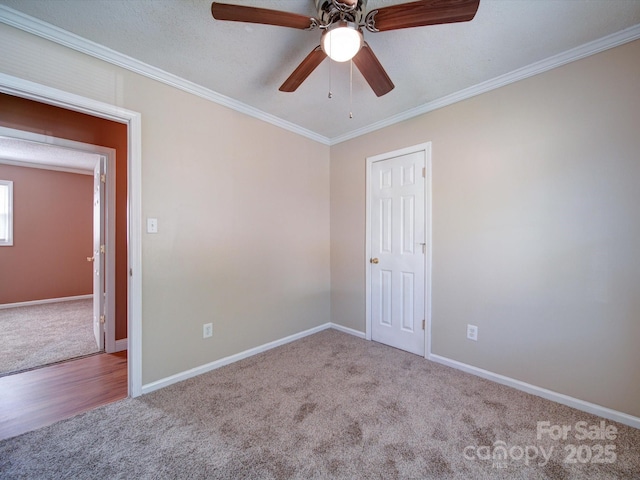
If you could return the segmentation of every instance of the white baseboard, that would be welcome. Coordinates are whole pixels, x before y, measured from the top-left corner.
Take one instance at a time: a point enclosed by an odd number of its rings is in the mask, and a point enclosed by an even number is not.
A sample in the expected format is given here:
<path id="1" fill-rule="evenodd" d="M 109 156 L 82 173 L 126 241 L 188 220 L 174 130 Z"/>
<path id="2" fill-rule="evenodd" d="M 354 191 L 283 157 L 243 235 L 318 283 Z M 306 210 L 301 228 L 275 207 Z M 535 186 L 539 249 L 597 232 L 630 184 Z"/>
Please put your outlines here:
<path id="1" fill-rule="evenodd" d="M 216 369 L 274 348 L 300 339 L 327 329 L 331 328 L 332 323 L 327 323 L 317 327 L 270 342 L 244 351 L 189 370 L 143 385 L 141 391 L 142 394 L 146 394 L 173 384 Z"/>
<path id="2" fill-rule="evenodd" d="M 505 376 L 435 354 L 430 354 L 427 358 L 432 361 L 499 383 L 573 408 L 633 427 L 640 430 L 640 418 L 602 406 L 588 402 L 560 393 L 530 384 Z"/>
<path id="3" fill-rule="evenodd" d="M 128 339 L 126 338 L 124 339 L 116 340 L 115 343 L 115 351 L 113 352 L 118 352 L 128 350 Z"/>
<path id="4" fill-rule="evenodd" d="M 332 329 L 338 330 L 338 331 L 352 335 L 362 339 L 365 339 L 366 337 L 365 333 L 354 329 L 337 324 L 333 323 L 330 324 L 330 325 Z"/>
<path id="5" fill-rule="evenodd" d="M 0 304 L 0 309 L 5 309 L 18 307 L 31 306 L 51 303 L 55 303 L 93 298 L 93 294 L 85 294 L 87 295 L 82 295 L 65 297 L 48 299 L 37 300 L 31 301 L 21 302 L 6 304 Z"/>

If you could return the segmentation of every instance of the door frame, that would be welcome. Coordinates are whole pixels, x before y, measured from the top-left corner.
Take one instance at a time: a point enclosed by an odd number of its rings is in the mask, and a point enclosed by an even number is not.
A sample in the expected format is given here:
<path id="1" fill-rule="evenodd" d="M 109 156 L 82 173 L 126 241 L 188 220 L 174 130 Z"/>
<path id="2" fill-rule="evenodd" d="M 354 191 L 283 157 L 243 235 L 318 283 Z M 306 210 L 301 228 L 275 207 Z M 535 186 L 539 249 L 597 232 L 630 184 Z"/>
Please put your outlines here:
<path id="1" fill-rule="evenodd" d="M 116 153 L 115 149 L 31 132 L 4 127 L 0 127 L 0 136 L 13 138 L 30 142 L 64 148 L 94 156 L 98 155 L 100 159 L 104 159 L 106 176 L 104 195 L 106 202 L 101 207 L 101 215 L 104 219 L 103 225 L 106 250 L 105 255 L 105 266 L 104 270 L 105 280 L 105 313 L 107 317 L 104 347 L 106 353 L 112 353 L 118 350 L 115 335 L 115 235 L 115 167 Z M 85 171 L 72 168 L 59 168 L 58 170 L 87 175 L 93 177 L 93 171 Z M 19 166 L 29 167 L 40 166 L 18 161 L 8 163 Z M 44 164 L 41 168 L 48 168 Z M 93 297 L 97 294 L 94 290 Z"/>
<path id="2" fill-rule="evenodd" d="M 432 214 L 431 210 L 432 200 L 432 173 L 431 142 L 424 143 L 377 155 L 366 158 L 366 181 L 365 254 L 364 262 L 365 266 L 365 339 L 372 340 L 371 283 L 371 265 L 369 261 L 371 257 L 371 236 L 372 232 L 371 223 L 371 180 L 373 163 L 386 160 L 400 156 L 424 151 L 425 157 L 425 238 L 426 243 L 425 262 L 425 290 L 424 294 L 425 304 L 424 316 L 426 325 L 424 333 L 425 347 L 425 359 L 431 355 L 431 281 L 432 259 Z"/>
<path id="3" fill-rule="evenodd" d="M 142 394 L 142 297 L 141 212 L 141 117 L 140 113 L 26 80 L 0 72 L 0 92 L 79 112 L 125 124 L 127 125 L 128 141 L 128 156 L 127 169 L 128 173 L 127 206 L 128 227 L 127 232 L 128 254 L 128 319 L 127 333 L 128 353 L 128 395 L 134 398 Z"/>

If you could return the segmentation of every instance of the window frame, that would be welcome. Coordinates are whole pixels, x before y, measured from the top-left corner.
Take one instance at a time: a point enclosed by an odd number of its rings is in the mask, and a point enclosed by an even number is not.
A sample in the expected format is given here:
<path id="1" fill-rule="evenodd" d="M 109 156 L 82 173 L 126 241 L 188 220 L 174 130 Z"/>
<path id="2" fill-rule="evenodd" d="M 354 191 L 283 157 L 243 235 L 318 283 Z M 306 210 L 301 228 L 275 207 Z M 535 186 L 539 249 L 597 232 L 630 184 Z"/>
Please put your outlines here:
<path id="1" fill-rule="evenodd" d="M 7 226 L 7 240 L 0 238 L 0 247 L 5 246 L 13 246 L 13 181 L 9 180 L 4 180 L 0 179 L 0 186 L 6 187 L 8 191 L 8 199 Z"/>

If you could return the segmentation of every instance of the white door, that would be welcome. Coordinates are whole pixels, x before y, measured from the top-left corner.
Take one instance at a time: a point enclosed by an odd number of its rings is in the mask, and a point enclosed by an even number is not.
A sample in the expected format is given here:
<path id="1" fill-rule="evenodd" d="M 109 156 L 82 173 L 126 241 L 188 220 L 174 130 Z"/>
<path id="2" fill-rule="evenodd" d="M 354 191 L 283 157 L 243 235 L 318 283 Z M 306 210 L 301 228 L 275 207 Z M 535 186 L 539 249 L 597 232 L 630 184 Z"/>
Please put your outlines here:
<path id="1" fill-rule="evenodd" d="M 104 158 L 100 158 L 94 170 L 93 225 L 93 321 L 94 333 L 98 348 L 104 351 L 104 327 L 105 279 L 104 230 L 104 217 L 103 213 L 104 197 L 104 193 L 105 165 Z"/>
<path id="2" fill-rule="evenodd" d="M 425 151 L 420 151 L 374 162 L 371 167 L 370 189 L 371 255 L 371 332 L 373 340 L 423 356 L 425 352 L 425 254 L 426 231 L 425 226 Z"/>

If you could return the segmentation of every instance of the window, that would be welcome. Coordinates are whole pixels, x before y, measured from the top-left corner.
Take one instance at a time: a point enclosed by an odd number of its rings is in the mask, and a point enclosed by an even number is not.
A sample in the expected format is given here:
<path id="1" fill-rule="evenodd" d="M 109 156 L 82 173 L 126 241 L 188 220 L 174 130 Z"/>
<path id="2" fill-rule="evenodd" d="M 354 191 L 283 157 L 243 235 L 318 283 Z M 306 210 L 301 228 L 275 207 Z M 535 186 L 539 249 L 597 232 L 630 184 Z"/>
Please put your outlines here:
<path id="1" fill-rule="evenodd" d="M 0 180 L 0 246 L 9 246 L 13 245 L 13 187 L 13 181 Z"/>

